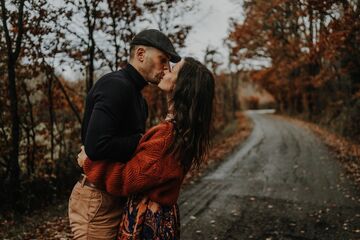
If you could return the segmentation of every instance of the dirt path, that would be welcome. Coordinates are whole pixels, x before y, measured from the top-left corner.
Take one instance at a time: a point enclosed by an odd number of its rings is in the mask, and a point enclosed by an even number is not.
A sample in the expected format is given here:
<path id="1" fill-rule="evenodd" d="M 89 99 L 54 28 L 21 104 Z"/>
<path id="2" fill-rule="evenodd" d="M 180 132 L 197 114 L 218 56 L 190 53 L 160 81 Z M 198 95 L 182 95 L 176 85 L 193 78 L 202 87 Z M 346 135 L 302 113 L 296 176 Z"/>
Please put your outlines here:
<path id="1" fill-rule="evenodd" d="M 186 188 L 181 194 L 179 202 L 182 222 L 182 239 L 264 239 L 268 240 L 277 239 L 315 239 L 334 240 L 360 239 L 360 195 L 351 181 L 346 178 L 340 166 L 333 158 L 324 145 L 309 131 L 270 115 L 248 112 L 254 123 L 254 130 L 249 138 L 238 151 L 216 169 L 202 178 L 195 184 Z"/>

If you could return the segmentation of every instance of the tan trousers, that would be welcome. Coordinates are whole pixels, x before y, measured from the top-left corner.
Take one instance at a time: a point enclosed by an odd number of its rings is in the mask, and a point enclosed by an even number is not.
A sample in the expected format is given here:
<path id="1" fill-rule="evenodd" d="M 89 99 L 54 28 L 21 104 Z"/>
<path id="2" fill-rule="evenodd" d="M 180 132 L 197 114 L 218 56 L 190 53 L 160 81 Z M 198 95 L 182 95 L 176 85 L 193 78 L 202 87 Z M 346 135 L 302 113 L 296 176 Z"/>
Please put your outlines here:
<path id="1" fill-rule="evenodd" d="M 94 239 L 105 240 L 115 239 L 117 235 L 122 212 L 126 199 L 115 197 L 103 191 L 91 187 L 85 186 L 78 182 L 74 187 L 69 200 L 69 206 L 68 211 L 71 230 L 74 235 L 73 239 L 86 240 Z"/>

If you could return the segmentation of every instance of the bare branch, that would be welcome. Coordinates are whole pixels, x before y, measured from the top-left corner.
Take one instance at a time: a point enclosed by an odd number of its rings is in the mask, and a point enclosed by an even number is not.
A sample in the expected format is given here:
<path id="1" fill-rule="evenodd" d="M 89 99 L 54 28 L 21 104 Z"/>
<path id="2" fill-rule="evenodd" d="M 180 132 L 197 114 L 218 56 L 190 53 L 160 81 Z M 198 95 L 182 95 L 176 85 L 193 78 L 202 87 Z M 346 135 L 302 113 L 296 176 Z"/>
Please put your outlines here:
<path id="1" fill-rule="evenodd" d="M 23 23 L 24 5 L 25 0 L 21 0 L 20 3 L 19 9 L 18 26 L 18 33 L 16 41 L 16 45 L 15 49 L 14 58 L 17 59 L 19 55 L 21 49 L 21 45 L 23 36 L 24 28 Z"/>
<path id="2" fill-rule="evenodd" d="M 7 26 L 7 19 L 8 19 L 6 6 L 5 5 L 5 0 L 1 0 L 2 16 L 2 20 L 5 34 L 6 42 L 8 50 L 9 56 L 13 54 L 12 51 L 12 43 L 8 27 Z"/>

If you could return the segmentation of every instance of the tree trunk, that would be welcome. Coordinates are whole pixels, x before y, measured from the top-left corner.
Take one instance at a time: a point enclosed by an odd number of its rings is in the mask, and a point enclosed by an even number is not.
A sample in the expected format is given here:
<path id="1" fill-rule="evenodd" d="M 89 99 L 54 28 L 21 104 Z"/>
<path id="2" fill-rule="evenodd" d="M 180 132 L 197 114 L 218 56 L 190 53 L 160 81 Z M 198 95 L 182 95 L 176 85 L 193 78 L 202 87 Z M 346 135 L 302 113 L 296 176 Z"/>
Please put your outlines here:
<path id="1" fill-rule="evenodd" d="M 239 110 L 238 103 L 238 93 L 237 95 L 238 90 L 238 86 L 239 82 L 238 81 L 239 77 L 239 73 L 233 74 L 232 72 L 231 75 L 231 82 L 232 100 L 232 116 L 234 119 L 236 115 L 236 111 Z"/>
<path id="2" fill-rule="evenodd" d="M 8 82 L 8 93 L 10 101 L 10 108 L 12 125 L 11 130 L 11 147 L 9 163 L 9 180 L 11 195 L 10 199 L 12 198 L 14 201 L 16 191 L 19 187 L 19 179 L 20 171 L 18 159 L 19 157 L 20 126 L 20 119 L 18 113 L 18 102 L 16 86 L 16 70 L 15 70 L 18 57 L 20 53 L 23 33 L 23 22 L 24 0 L 19 2 L 19 9 L 17 22 L 18 32 L 15 44 L 15 50 L 13 53 L 13 42 L 11 39 L 8 27 L 7 28 L 8 13 L 5 5 L 5 1 L 1 0 L 2 20 L 4 32 L 7 48 L 7 60 Z"/>
<path id="3" fill-rule="evenodd" d="M 93 15 L 96 6 L 93 3 L 93 9 L 91 9 L 89 2 L 86 0 L 84 1 L 85 7 L 86 14 L 85 12 L 85 14 L 87 23 L 88 37 L 88 63 L 87 70 L 86 89 L 86 93 L 88 93 L 92 87 L 93 86 L 94 70 L 95 47 L 95 42 L 93 34 L 94 34 L 95 24 L 96 19 Z M 94 17 L 94 19 L 91 18 Z"/>
<path id="4" fill-rule="evenodd" d="M 111 6 L 109 1 L 108 0 L 108 4 L 110 7 L 109 11 L 110 11 L 111 20 L 112 34 L 114 43 L 115 51 L 115 70 L 118 70 L 120 64 L 119 61 L 120 47 L 117 41 L 118 38 L 116 29 L 117 23 L 116 18 L 113 7 Z M 111 65 L 110 68 L 113 72 L 113 68 Z"/>
<path id="5" fill-rule="evenodd" d="M 50 141 L 51 147 L 50 151 L 51 161 L 53 164 L 54 160 L 54 131 L 55 117 L 53 104 L 52 89 L 53 84 L 53 80 L 51 76 L 51 72 L 52 70 L 47 67 L 46 66 L 48 85 L 47 93 L 48 97 L 48 105 L 49 117 L 49 121 Z"/>
<path id="6" fill-rule="evenodd" d="M 309 114 L 309 109 L 308 98 L 308 94 L 305 88 L 302 92 L 302 101 L 303 111 L 307 117 Z"/>
<path id="7" fill-rule="evenodd" d="M 309 12 L 309 31 L 310 29 L 309 34 L 310 34 L 309 41 L 309 47 L 311 51 L 313 47 L 314 37 L 314 26 L 313 22 L 314 20 L 313 11 L 312 7 L 310 7 Z"/>
<path id="8" fill-rule="evenodd" d="M 33 106 L 30 100 L 30 94 L 26 87 L 25 81 L 22 81 L 22 87 L 25 94 L 26 99 L 28 107 L 29 114 L 30 120 L 30 126 L 28 129 L 27 135 L 28 147 L 27 145 L 28 151 L 28 161 L 27 165 L 28 173 L 29 177 L 33 172 L 34 174 L 34 168 L 35 170 L 34 163 L 37 149 L 36 142 L 35 123 L 33 113 Z M 32 143 L 32 144 L 31 148 L 30 146 L 30 139 Z"/>
<path id="9" fill-rule="evenodd" d="M 19 178 L 20 170 L 18 160 L 19 154 L 20 126 L 20 121 L 18 113 L 18 101 L 17 97 L 16 84 L 15 63 L 12 59 L 12 55 L 8 56 L 9 60 L 8 61 L 8 81 L 9 87 L 8 92 L 10 101 L 11 117 L 12 122 L 11 133 L 11 141 L 12 145 L 10 155 L 10 161 L 9 165 L 10 169 L 10 186 L 18 186 L 19 182 Z"/>
<path id="10" fill-rule="evenodd" d="M 89 51 L 89 58 L 88 65 L 89 63 L 88 70 L 88 77 L 86 87 L 87 94 L 89 92 L 93 85 L 94 79 L 94 68 L 95 50 L 95 42 L 92 35 L 93 33 L 91 32 L 90 38 L 91 36 Z"/>

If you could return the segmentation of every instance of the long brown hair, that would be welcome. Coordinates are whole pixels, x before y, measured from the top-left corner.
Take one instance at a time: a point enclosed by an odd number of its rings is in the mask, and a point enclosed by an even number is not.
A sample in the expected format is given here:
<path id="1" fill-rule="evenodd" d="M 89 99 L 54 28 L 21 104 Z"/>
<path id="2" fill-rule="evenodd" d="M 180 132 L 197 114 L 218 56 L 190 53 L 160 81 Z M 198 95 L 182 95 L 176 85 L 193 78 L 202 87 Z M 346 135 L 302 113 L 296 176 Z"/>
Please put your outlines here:
<path id="1" fill-rule="evenodd" d="M 213 75 L 203 64 L 191 57 L 186 57 L 183 65 L 179 71 L 178 76 L 172 98 L 174 106 L 174 140 L 169 150 L 175 152 L 180 159 L 182 166 L 186 172 L 193 167 L 198 167 L 202 162 L 210 144 L 210 138 L 209 134 L 210 130 L 212 115 L 214 92 L 214 79 Z"/>

